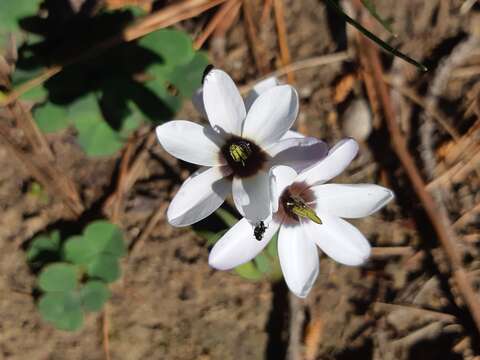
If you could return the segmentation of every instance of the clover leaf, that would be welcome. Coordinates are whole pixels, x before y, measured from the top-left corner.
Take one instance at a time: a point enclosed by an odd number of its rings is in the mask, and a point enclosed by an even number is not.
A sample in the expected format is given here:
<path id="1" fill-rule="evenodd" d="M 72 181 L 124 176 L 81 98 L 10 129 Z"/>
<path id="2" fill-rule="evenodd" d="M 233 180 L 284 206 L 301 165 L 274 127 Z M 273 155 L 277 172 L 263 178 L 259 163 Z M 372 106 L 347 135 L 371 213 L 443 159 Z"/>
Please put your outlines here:
<path id="1" fill-rule="evenodd" d="M 73 265 L 65 263 L 53 263 L 53 264 L 46 266 L 42 271 L 38 279 L 38 284 L 40 289 L 45 292 L 64 292 L 72 290 L 76 288 L 78 280 L 77 272 L 77 268 Z"/>
<path id="2" fill-rule="evenodd" d="M 64 256 L 66 260 L 79 265 L 83 265 L 86 271 L 89 276 L 101 279 L 107 282 L 112 282 L 118 279 L 120 275 L 120 268 L 118 263 L 118 259 L 125 255 L 126 251 L 122 233 L 118 227 L 106 221 L 96 221 L 88 225 L 82 236 L 74 236 L 67 240 L 64 247 Z"/>

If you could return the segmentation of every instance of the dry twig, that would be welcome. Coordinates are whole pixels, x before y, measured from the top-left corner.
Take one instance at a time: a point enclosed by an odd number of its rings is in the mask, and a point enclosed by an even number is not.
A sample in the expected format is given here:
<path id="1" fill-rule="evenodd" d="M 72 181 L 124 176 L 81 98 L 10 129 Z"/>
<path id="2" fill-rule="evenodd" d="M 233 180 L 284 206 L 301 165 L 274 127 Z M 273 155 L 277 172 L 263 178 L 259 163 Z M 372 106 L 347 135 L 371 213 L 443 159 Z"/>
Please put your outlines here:
<path id="1" fill-rule="evenodd" d="M 391 136 L 391 141 L 393 148 L 406 172 L 417 195 L 420 200 L 437 235 L 438 239 L 446 254 L 451 270 L 459 291 L 472 316 L 478 331 L 480 334 L 480 304 L 477 296 L 470 282 L 463 266 L 460 254 L 455 245 L 456 241 L 450 222 L 446 214 L 440 212 L 436 203 L 432 196 L 426 189 L 426 185 L 408 149 L 406 140 L 398 127 L 395 114 L 390 99 L 388 88 L 386 84 L 383 80 L 384 76 L 382 67 L 377 50 L 373 45 L 365 39 L 362 40 L 372 71 L 375 81 L 377 94 L 379 95 L 388 129 Z"/>
<path id="2" fill-rule="evenodd" d="M 348 52 L 340 52 L 332 54 L 318 56 L 295 62 L 290 65 L 281 68 L 256 79 L 248 84 L 240 87 L 240 92 L 243 94 L 247 93 L 254 85 L 256 83 L 267 78 L 272 77 L 279 77 L 283 76 L 289 72 L 294 72 L 310 68 L 322 66 L 340 62 L 351 59 L 352 55 Z"/>
<path id="3" fill-rule="evenodd" d="M 239 0 L 229 0 L 223 4 L 213 17 L 204 30 L 197 38 L 194 43 L 194 48 L 197 49 L 201 48 L 205 42 L 210 36 L 224 20 L 228 18 L 229 12 L 234 11 L 239 4 Z"/>
<path id="4" fill-rule="evenodd" d="M 253 6 L 251 0 L 243 0 L 243 13 L 245 26 L 248 39 L 256 67 L 262 75 L 266 74 L 269 70 L 268 60 L 266 56 L 266 52 L 264 47 L 258 36 L 257 29 L 255 25 L 254 16 Z"/>
<path id="5" fill-rule="evenodd" d="M 287 31 L 285 22 L 285 18 L 283 0 L 274 0 L 275 19 L 278 37 L 280 51 L 282 66 L 285 67 L 291 64 L 291 60 L 290 51 L 288 46 L 287 35 Z M 294 74 L 291 70 L 286 73 L 288 83 L 293 84 L 295 83 L 295 79 Z"/>
<path id="6" fill-rule="evenodd" d="M 131 257 L 135 250 L 142 246 L 145 241 L 150 235 L 159 221 L 164 218 L 166 210 L 168 206 L 168 202 L 161 202 L 159 206 L 149 219 L 142 233 L 130 244 L 128 256 Z"/>
<path id="7" fill-rule="evenodd" d="M 387 303 L 376 301 L 374 304 L 374 310 L 388 310 L 403 309 L 407 309 L 410 311 L 416 312 L 442 321 L 455 323 L 457 321 L 456 317 L 450 314 L 432 310 L 422 308 L 417 306 L 406 304 L 395 304 Z"/>
<path id="8" fill-rule="evenodd" d="M 104 210 L 108 212 L 110 209 L 110 217 L 115 224 L 119 221 L 123 206 L 123 202 L 125 195 L 133 186 L 141 174 L 145 166 L 145 162 L 148 156 L 148 152 L 150 148 L 154 143 L 156 138 L 155 133 L 156 132 L 150 131 L 142 149 L 132 162 L 133 151 L 135 146 L 135 141 L 133 140 L 128 144 L 121 161 L 119 174 L 115 192 L 105 201 Z"/>
<path id="9" fill-rule="evenodd" d="M 0 139 L 13 156 L 19 160 L 27 169 L 30 174 L 45 188 L 52 197 L 59 197 L 70 213 L 74 216 L 80 215 L 83 211 L 83 207 L 75 187 L 68 178 L 53 165 L 48 159 L 44 159 L 41 154 L 27 154 L 10 136 L 8 128 L 4 123 L 0 123 Z"/>
<path id="10" fill-rule="evenodd" d="M 412 247 L 408 246 L 397 246 L 393 247 L 373 247 L 372 250 L 372 255 L 371 253 L 372 258 L 382 258 L 386 257 L 403 256 L 409 256 L 414 255 L 415 251 Z"/>
<path id="11" fill-rule="evenodd" d="M 437 121 L 444 130 L 456 141 L 459 141 L 460 135 L 456 129 L 448 123 L 448 122 L 440 112 L 435 107 L 431 106 L 427 106 L 426 102 L 418 95 L 416 94 L 414 90 L 404 87 L 398 86 L 386 75 L 384 81 L 395 90 L 399 92 L 403 96 L 424 109 L 424 111 L 428 112 L 432 118 Z"/>
<path id="12" fill-rule="evenodd" d="M 108 304 L 105 304 L 105 306 L 102 315 L 102 328 L 103 346 L 105 357 L 106 360 L 110 360 L 111 359 L 110 350 L 109 331 Z"/>

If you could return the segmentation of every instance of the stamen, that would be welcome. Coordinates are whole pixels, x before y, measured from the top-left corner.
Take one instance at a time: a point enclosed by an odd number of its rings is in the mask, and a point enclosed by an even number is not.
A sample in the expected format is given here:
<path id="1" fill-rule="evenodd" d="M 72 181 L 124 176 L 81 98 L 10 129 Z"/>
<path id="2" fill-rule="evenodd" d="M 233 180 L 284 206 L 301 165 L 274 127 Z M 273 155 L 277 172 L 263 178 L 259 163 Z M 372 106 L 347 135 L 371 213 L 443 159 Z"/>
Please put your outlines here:
<path id="1" fill-rule="evenodd" d="M 229 150 L 230 155 L 233 161 L 237 162 L 241 162 L 242 166 L 245 166 L 245 162 L 248 158 L 252 152 L 250 145 L 248 142 L 240 141 L 238 142 L 230 145 Z"/>
<path id="2" fill-rule="evenodd" d="M 291 195 L 286 202 L 286 205 L 292 213 L 300 217 L 307 218 L 314 222 L 318 224 L 322 224 L 322 221 L 311 207 L 309 207 L 301 197 Z"/>

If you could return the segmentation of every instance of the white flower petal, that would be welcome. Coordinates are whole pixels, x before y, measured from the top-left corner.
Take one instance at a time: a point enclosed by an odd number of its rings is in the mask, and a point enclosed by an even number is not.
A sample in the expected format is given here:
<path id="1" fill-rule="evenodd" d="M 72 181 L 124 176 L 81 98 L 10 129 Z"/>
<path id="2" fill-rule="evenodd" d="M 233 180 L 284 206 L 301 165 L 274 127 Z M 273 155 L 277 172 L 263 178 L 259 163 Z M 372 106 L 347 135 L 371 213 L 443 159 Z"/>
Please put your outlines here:
<path id="1" fill-rule="evenodd" d="M 380 209 L 393 199 L 394 195 L 392 191 L 386 188 L 377 185 L 369 184 L 356 184 L 352 185 L 346 184 L 325 184 L 309 188 L 314 192 L 316 200 L 316 211 L 319 213 L 327 213 L 344 218 L 359 218 L 368 216 Z"/>
<path id="2" fill-rule="evenodd" d="M 285 135 L 282 136 L 281 140 L 293 138 L 304 138 L 305 136 L 296 131 L 292 130 L 290 130 L 286 132 Z"/>
<path id="3" fill-rule="evenodd" d="M 297 116 L 298 112 L 298 96 L 296 90 L 292 87 L 288 85 L 281 85 L 268 89 L 257 98 L 251 107 L 247 115 L 243 128 L 242 136 L 254 140 L 257 144 L 263 147 L 267 147 L 280 139 L 290 128 Z"/>
<path id="4" fill-rule="evenodd" d="M 223 203 L 225 198 L 231 192 L 231 182 L 224 178 L 224 175 L 228 175 L 227 168 L 214 167 L 212 168 L 202 168 L 187 179 L 183 184 L 171 202 L 167 212 L 167 218 L 170 223 L 175 226 L 187 226 L 203 219 L 212 213 Z"/>
<path id="5" fill-rule="evenodd" d="M 305 182 L 310 186 L 324 183 L 337 176 L 344 171 L 356 155 L 358 151 L 358 143 L 353 139 L 348 138 L 340 141 L 332 148 L 324 159 L 302 172 L 297 180 L 300 182 Z"/>
<path id="6" fill-rule="evenodd" d="M 295 170 L 287 166 L 275 166 L 271 171 L 273 180 L 271 185 L 272 189 L 271 195 L 272 203 L 272 211 L 275 212 L 278 210 L 279 198 L 282 194 L 286 187 L 292 184 L 297 176 Z"/>
<path id="7" fill-rule="evenodd" d="M 203 87 L 199 87 L 195 92 L 192 97 L 192 102 L 195 108 L 200 114 L 200 115 L 206 119 L 208 118 L 208 116 L 206 112 L 203 97 Z"/>
<path id="8" fill-rule="evenodd" d="M 272 157 L 270 166 L 281 165 L 285 165 L 291 167 L 297 171 L 298 173 L 315 164 L 326 156 L 328 152 L 328 147 L 326 143 L 315 138 L 311 137 L 303 137 L 301 138 L 290 138 L 282 140 L 269 147 L 266 151 Z"/>
<path id="9" fill-rule="evenodd" d="M 270 175 L 262 171 L 257 174 L 258 175 L 246 178 L 234 178 L 232 189 L 234 202 L 238 211 L 253 224 L 255 224 L 260 221 L 269 221 L 272 214 L 271 210 L 270 187 Z"/>
<path id="10" fill-rule="evenodd" d="M 228 270 L 249 261 L 259 254 L 265 247 L 278 229 L 279 224 L 275 222 L 270 222 L 261 240 L 257 240 L 254 235 L 254 227 L 244 217 L 228 231 L 215 245 L 209 255 L 209 265 L 220 270 Z"/>
<path id="11" fill-rule="evenodd" d="M 319 256 L 314 242 L 309 238 L 305 236 L 303 230 L 300 225 L 296 226 L 288 226 L 282 225 L 280 229 L 278 240 L 278 252 L 281 268 L 286 282 L 290 290 L 297 296 L 303 298 L 307 296 L 313 285 L 318 275 L 319 269 Z"/>
<path id="12" fill-rule="evenodd" d="M 371 246 L 358 229 L 346 221 L 338 217 L 329 214 L 317 213 L 322 222 L 321 226 L 307 219 L 300 219 L 305 230 L 305 234 L 318 245 L 323 252 L 336 261 L 345 265 L 355 266 L 363 264 L 369 257 L 371 250 Z"/>
<path id="13" fill-rule="evenodd" d="M 242 98 L 236 86 L 231 78 L 224 72 L 215 68 L 207 74 L 204 80 L 203 91 L 204 106 L 210 123 L 214 129 L 239 136 L 241 135 L 242 126 L 246 116 L 246 109 Z"/>
<path id="14" fill-rule="evenodd" d="M 253 103 L 262 93 L 271 88 L 279 85 L 279 82 L 277 78 L 273 77 L 270 77 L 257 83 L 254 86 L 247 96 L 245 100 L 245 105 L 247 112 L 248 112 L 250 108 Z"/>
<path id="15" fill-rule="evenodd" d="M 226 161 L 219 150 L 224 141 L 221 137 L 210 128 L 192 122 L 181 120 L 174 121 L 170 121 L 156 128 L 157 137 L 160 143 L 166 151 L 176 158 L 192 163 L 207 166 L 217 166 L 226 164 Z"/>

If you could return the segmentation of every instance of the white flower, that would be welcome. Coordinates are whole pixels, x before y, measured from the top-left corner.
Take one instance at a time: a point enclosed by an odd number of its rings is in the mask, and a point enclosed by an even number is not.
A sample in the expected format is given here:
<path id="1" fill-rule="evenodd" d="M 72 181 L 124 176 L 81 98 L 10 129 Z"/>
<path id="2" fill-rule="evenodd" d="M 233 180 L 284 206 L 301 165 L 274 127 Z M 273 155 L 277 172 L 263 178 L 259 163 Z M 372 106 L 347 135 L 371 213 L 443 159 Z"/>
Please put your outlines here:
<path id="1" fill-rule="evenodd" d="M 326 158 L 298 174 L 291 168 L 279 165 L 273 169 L 276 183 L 276 194 L 272 197 L 278 209 L 260 241 L 255 238 L 252 226 L 244 218 L 235 225 L 216 243 L 209 256 L 209 264 L 216 269 L 223 270 L 231 269 L 252 259 L 261 252 L 278 230 L 278 255 L 286 283 L 292 292 L 299 297 L 305 297 L 309 292 L 318 274 L 319 268 L 319 258 L 316 246 L 333 259 L 342 264 L 354 266 L 364 263 L 370 255 L 371 247 L 360 231 L 342 218 L 359 218 L 367 216 L 377 211 L 389 202 L 394 196 L 390 190 L 380 186 L 369 184 L 348 185 L 344 184 L 324 184 L 340 174 L 349 164 L 357 154 L 358 145 L 352 138 L 341 141 L 332 148 Z"/>
<path id="2" fill-rule="evenodd" d="M 171 121 L 157 127 L 156 132 L 159 141 L 166 151 L 179 159 L 204 166 L 184 182 L 172 201 L 167 212 L 167 218 L 173 226 L 185 226 L 190 225 L 208 216 L 222 204 L 228 194 L 233 190 L 233 198 L 238 211 L 252 223 L 270 219 L 272 214 L 270 185 L 271 179 L 270 168 L 279 164 L 291 166 L 297 170 L 301 170 L 326 155 L 327 151 L 326 144 L 313 138 L 300 137 L 296 134 L 288 131 L 295 120 L 298 112 L 298 95 L 293 87 L 286 85 L 278 85 L 275 79 L 268 79 L 258 84 L 244 102 L 232 79 L 222 70 L 212 70 L 205 76 L 203 88 L 193 100 L 200 112 L 208 117 L 211 127 L 182 120 Z"/>

